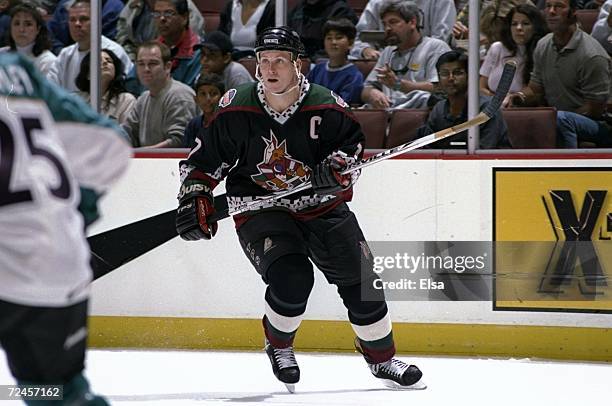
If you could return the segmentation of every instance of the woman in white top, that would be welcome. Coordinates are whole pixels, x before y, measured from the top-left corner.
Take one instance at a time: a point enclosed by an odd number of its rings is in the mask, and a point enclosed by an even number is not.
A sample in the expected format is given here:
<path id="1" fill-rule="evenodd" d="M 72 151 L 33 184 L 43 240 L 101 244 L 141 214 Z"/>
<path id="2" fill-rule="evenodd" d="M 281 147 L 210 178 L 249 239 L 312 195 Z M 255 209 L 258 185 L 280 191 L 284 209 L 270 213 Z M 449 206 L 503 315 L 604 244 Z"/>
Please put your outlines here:
<path id="1" fill-rule="evenodd" d="M 134 106 L 136 99 L 132 94 L 126 91 L 124 85 L 123 64 L 121 60 L 116 56 L 114 52 L 108 49 L 102 49 L 100 60 L 101 65 L 100 92 L 103 96 L 100 104 L 101 113 L 115 120 L 120 124 L 124 123 L 130 111 Z M 90 54 L 88 53 L 81 62 L 79 73 L 75 80 L 75 84 L 80 91 L 79 93 L 88 103 L 90 100 L 89 90 L 90 86 Z"/>
<path id="2" fill-rule="evenodd" d="M 46 77 L 57 56 L 50 51 L 51 43 L 48 34 L 47 28 L 42 16 L 33 4 L 29 3 L 20 3 L 12 8 L 10 12 L 11 21 L 10 25 L 9 46 L 0 49 L 0 51 L 10 51 L 17 52 L 26 56 L 31 60 L 39 71 Z"/>
<path id="3" fill-rule="evenodd" d="M 518 67 L 510 89 L 510 93 L 519 91 L 528 83 L 533 66 L 533 52 L 539 39 L 543 37 L 548 31 L 546 23 L 539 10 L 534 6 L 527 4 L 521 4 L 511 9 L 506 18 L 501 33 L 501 41 L 493 43 L 487 53 L 484 61 L 480 70 L 480 90 L 482 94 L 492 96 L 497 88 L 505 62 L 509 60 L 516 60 Z"/>
<path id="4" fill-rule="evenodd" d="M 251 56 L 256 56 L 253 51 L 256 38 L 264 29 L 275 26 L 275 0 L 229 0 L 221 13 L 220 18 L 219 30 L 227 34 L 230 38 L 234 47 L 233 59 L 236 60 L 242 57 Z"/>

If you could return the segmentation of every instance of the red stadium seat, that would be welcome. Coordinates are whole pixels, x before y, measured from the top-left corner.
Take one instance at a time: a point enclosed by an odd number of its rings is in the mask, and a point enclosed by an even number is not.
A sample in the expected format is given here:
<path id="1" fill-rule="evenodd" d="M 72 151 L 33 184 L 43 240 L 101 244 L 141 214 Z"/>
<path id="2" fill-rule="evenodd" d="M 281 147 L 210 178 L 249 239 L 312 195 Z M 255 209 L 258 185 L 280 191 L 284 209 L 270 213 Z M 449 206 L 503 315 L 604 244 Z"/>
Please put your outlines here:
<path id="1" fill-rule="evenodd" d="M 510 108 L 502 110 L 503 117 L 506 122 L 508 129 L 508 137 L 513 148 L 520 149 L 556 148 L 556 109 L 552 107 L 541 107 L 533 108 Z"/>
<path id="2" fill-rule="evenodd" d="M 399 109 L 392 112 L 388 136 L 385 143 L 385 148 L 391 148 L 411 141 L 416 138 L 416 130 L 425 124 L 429 111 L 425 109 Z"/>
<path id="3" fill-rule="evenodd" d="M 352 110 L 360 124 L 366 139 L 365 144 L 365 148 L 370 149 L 382 149 L 384 146 L 384 142 L 386 135 L 388 113 L 383 109 L 362 109 L 358 110 Z"/>
<path id="4" fill-rule="evenodd" d="M 594 25 L 597 20 L 598 15 L 599 11 L 595 9 L 581 9 L 576 11 L 576 16 L 582 30 L 589 34 L 591 33 Z"/>
<path id="5" fill-rule="evenodd" d="M 237 61 L 244 66 L 249 72 L 253 78 L 255 78 L 256 66 L 256 59 L 253 57 L 245 57 L 247 58 L 242 58 Z"/>
<path id="6" fill-rule="evenodd" d="M 208 33 L 217 30 L 219 26 L 220 22 L 220 14 L 218 13 L 205 13 L 201 14 L 203 15 L 205 22 L 205 32 Z"/>
<path id="7" fill-rule="evenodd" d="M 349 0 L 347 1 L 349 5 L 355 12 L 358 16 L 362 13 L 366 6 L 368 2 L 368 0 Z"/>
<path id="8" fill-rule="evenodd" d="M 365 80 L 370 72 L 374 67 L 375 66 L 377 61 L 373 60 L 370 60 L 361 59 L 352 61 L 355 64 L 362 74 Z"/>
<path id="9" fill-rule="evenodd" d="M 219 14 L 227 4 L 228 0 L 193 0 L 195 5 L 199 9 L 202 14 L 209 13 L 215 13 Z"/>

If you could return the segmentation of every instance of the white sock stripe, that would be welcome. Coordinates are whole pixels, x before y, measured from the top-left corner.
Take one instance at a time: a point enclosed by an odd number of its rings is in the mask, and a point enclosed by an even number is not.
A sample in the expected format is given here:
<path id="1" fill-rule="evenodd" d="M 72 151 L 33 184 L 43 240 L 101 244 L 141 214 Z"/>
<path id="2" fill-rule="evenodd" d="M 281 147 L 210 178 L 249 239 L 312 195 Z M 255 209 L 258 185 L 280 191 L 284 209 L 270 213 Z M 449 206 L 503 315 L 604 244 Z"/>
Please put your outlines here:
<path id="1" fill-rule="evenodd" d="M 267 302 L 265 302 L 265 314 L 268 320 L 273 327 L 281 332 L 290 333 L 296 330 L 299 326 L 303 318 L 303 314 L 298 316 L 292 317 L 284 316 L 277 313 L 273 310 Z"/>
<path id="2" fill-rule="evenodd" d="M 392 330 L 392 325 L 390 317 L 388 311 L 385 316 L 380 320 L 372 324 L 365 326 L 360 326 L 350 323 L 357 336 L 361 339 L 365 341 L 373 341 L 381 339 L 387 336 Z"/>

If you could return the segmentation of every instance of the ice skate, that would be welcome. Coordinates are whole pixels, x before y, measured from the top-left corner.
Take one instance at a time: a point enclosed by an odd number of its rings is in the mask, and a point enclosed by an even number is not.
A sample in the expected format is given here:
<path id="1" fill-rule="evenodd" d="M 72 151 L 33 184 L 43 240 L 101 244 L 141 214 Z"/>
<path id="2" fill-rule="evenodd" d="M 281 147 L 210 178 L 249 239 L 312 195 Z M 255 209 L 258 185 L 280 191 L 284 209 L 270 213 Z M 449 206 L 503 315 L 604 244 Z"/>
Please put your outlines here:
<path id="1" fill-rule="evenodd" d="M 266 338 L 265 343 L 265 350 L 270 360 L 274 374 L 278 380 L 284 383 L 290 393 L 295 393 L 295 384 L 300 380 L 300 370 L 295 358 L 293 347 L 290 347 L 277 349 L 272 346 Z"/>
<path id="2" fill-rule="evenodd" d="M 421 379 L 423 373 L 414 365 L 409 365 L 398 359 L 394 358 L 382 363 L 372 363 L 364 352 L 358 340 L 356 338 L 355 343 L 356 350 L 364 356 L 372 374 L 376 377 L 382 380 L 383 384 L 389 388 L 399 390 L 422 390 L 428 387 Z"/>

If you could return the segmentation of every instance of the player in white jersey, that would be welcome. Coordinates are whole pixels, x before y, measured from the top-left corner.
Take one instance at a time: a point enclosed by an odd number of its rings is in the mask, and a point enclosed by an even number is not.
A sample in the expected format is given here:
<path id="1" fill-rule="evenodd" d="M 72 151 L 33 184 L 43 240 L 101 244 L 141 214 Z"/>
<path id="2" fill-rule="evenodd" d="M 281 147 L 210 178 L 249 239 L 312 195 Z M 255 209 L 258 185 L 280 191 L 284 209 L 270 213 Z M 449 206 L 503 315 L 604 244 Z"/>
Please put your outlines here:
<path id="1" fill-rule="evenodd" d="M 10 369 L 18 384 L 41 385 L 63 385 L 63 400 L 52 404 L 79 405 L 108 405 L 104 398 L 91 394 L 88 382 L 83 375 L 87 330 L 86 324 L 89 288 L 92 278 L 89 262 L 89 250 L 84 230 L 96 214 L 96 200 L 126 169 L 132 150 L 119 133 L 115 124 L 91 110 L 85 103 L 44 79 L 29 62 L 16 53 L 0 54 L 0 343 L 6 354 Z M 28 405 L 42 404 L 38 401 L 24 399 Z"/>

